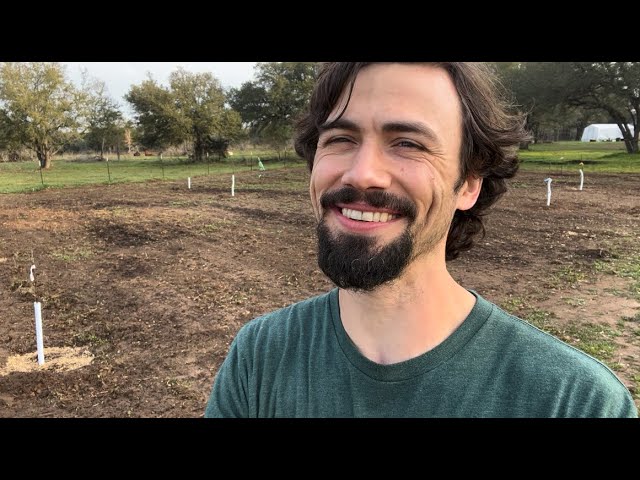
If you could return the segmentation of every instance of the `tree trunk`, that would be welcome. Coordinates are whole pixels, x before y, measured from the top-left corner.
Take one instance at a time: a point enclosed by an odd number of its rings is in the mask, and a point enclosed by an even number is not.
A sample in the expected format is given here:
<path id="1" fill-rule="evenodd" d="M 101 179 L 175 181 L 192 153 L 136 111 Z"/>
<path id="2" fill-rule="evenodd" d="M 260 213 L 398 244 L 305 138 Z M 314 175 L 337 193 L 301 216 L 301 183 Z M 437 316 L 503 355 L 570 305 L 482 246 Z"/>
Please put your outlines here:
<path id="1" fill-rule="evenodd" d="M 118 144 L 117 142 L 116 147 L 117 160 L 120 160 L 120 153 L 119 142 Z"/>
<path id="2" fill-rule="evenodd" d="M 102 138 L 101 147 L 100 156 L 100 160 L 104 160 L 104 153 L 105 137 Z"/>
<path id="3" fill-rule="evenodd" d="M 582 137 L 582 134 L 584 130 L 588 125 L 586 121 L 580 120 L 579 119 L 576 123 L 576 132 L 574 140 L 576 141 L 580 141 Z"/>
<path id="4" fill-rule="evenodd" d="M 38 149 L 37 148 L 36 153 L 39 163 L 41 169 L 49 169 L 51 166 L 51 153 L 49 150 L 43 149 Z"/>
<path id="5" fill-rule="evenodd" d="M 194 162 L 201 162 L 203 158 L 204 146 L 203 146 L 201 141 L 197 138 L 196 138 L 193 145 L 194 151 Z"/>
<path id="6" fill-rule="evenodd" d="M 46 169 L 50 169 L 51 165 L 51 155 L 49 151 L 45 151 L 38 154 L 39 159 L 41 168 Z"/>
<path id="7" fill-rule="evenodd" d="M 628 153 L 638 153 L 638 140 L 636 134 L 632 135 L 629 129 L 625 123 L 618 120 L 617 124 L 623 136 L 623 138 L 627 152 Z"/>

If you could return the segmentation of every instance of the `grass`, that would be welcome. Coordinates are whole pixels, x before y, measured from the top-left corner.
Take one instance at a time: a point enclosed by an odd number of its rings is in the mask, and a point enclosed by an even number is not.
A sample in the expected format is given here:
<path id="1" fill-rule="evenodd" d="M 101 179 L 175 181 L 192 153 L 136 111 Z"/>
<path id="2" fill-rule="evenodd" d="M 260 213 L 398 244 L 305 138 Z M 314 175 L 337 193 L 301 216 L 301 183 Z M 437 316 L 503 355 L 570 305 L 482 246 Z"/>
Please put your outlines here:
<path id="1" fill-rule="evenodd" d="M 580 270 L 578 266 L 578 269 L 571 265 L 570 265 L 563 268 L 552 276 L 553 280 L 553 283 L 560 284 L 568 284 L 569 286 L 573 286 L 585 281 L 586 277 L 585 273 Z"/>
<path id="2" fill-rule="evenodd" d="M 74 261 L 91 257 L 95 253 L 89 249 L 78 248 L 74 250 L 69 250 L 65 249 L 61 251 L 52 251 L 49 255 L 53 258 L 65 261 Z"/>
<path id="3" fill-rule="evenodd" d="M 132 182 L 142 182 L 152 180 L 175 180 L 214 174 L 225 174 L 258 169 L 257 162 L 259 157 L 268 170 L 290 166 L 302 167 L 305 163 L 291 152 L 287 153 L 286 162 L 279 161 L 275 151 L 263 150 L 236 150 L 233 155 L 221 160 L 198 163 L 191 162 L 185 157 L 169 157 L 162 160 L 158 157 L 144 157 L 122 156 L 120 161 L 111 156 L 109 163 L 86 159 L 82 157 L 57 157 L 52 160 L 52 169 L 40 171 L 36 162 L 10 162 L 0 163 L 0 193 L 34 192 L 46 188 L 61 188 L 81 185 Z M 520 169 L 524 171 L 561 172 L 578 172 L 582 161 L 585 175 L 592 173 L 640 173 L 640 155 L 627 154 L 623 142 L 584 142 L 575 141 L 537 144 L 530 145 L 529 150 L 521 150 L 519 154 L 522 161 Z M 516 183 L 514 189 L 527 187 Z M 264 185 L 258 188 L 268 188 Z"/>
<path id="4" fill-rule="evenodd" d="M 577 175 L 580 168 L 580 162 L 584 162 L 583 171 L 586 176 L 591 172 L 596 173 L 640 173 L 640 154 L 627 154 L 623 142 L 587 142 L 573 141 L 571 142 L 557 142 L 546 144 L 536 144 L 530 145 L 529 150 L 522 150 L 518 153 L 522 161 L 521 170 L 530 171 L 543 171 L 547 172 L 556 171 L 566 172 L 575 171 Z"/>
<path id="5" fill-rule="evenodd" d="M 251 152 L 236 152 L 233 156 L 217 161 L 194 163 L 185 157 L 175 157 L 167 158 L 122 156 L 120 160 L 111 159 L 107 162 L 84 160 L 80 157 L 72 158 L 57 157 L 53 159 L 50 170 L 40 170 L 35 162 L 8 162 L 0 163 L 0 193 L 34 192 L 46 188 L 60 188 L 96 184 L 174 180 L 217 174 L 230 174 L 244 171 L 257 170 L 257 162 L 258 156 L 268 170 L 293 166 L 302 167 L 304 162 L 289 155 L 285 161 L 278 161 L 277 155 L 259 151 Z"/>
<path id="6" fill-rule="evenodd" d="M 603 361 L 610 360 L 615 352 L 616 348 L 615 342 L 613 341 L 614 337 L 618 336 L 618 332 L 609 326 L 591 323 L 578 325 L 576 324 L 570 324 L 562 330 L 559 336 L 562 340 L 573 345 L 592 356 Z"/>
<path id="7" fill-rule="evenodd" d="M 584 299 L 579 298 L 573 299 L 575 298 L 564 298 L 565 303 L 569 304 L 568 305 L 573 307 L 584 306 L 586 302 L 585 301 Z"/>
<path id="8" fill-rule="evenodd" d="M 79 333 L 74 336 L 75 342 L 76 345 L 81 346 L 89 345 L 92 346 L 100 346 L 108 344 L 108 340 L 99 336 L 94 333 L 88 332 L 90 333 Z"/>
<path id="9" fill-rule="evenodd" d="M 598 260 L 594 262 L 593 267 L 595 271 L 618 276 L 624 278 L 629 278 L 633 281 L 630 286 L 631 297 L 640 301 L 640 253 L 622 258 L 614 258 L 606 262 Z"/>

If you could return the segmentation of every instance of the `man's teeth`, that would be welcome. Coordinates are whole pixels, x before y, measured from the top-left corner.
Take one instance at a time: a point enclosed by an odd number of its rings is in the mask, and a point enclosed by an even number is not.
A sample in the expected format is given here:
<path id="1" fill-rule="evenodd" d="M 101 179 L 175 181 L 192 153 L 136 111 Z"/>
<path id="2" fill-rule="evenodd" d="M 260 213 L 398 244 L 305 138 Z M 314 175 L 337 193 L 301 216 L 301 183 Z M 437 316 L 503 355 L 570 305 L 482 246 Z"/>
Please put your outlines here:
<path id="1" fill-rule="evenodd" d="M 387 222 L 397 217 L 397 215 L 389 214 L 385 212 L 371 212 L 369 211 L 365 212 L 346 208 L 342 208 L 341 213 L 346 217 L 356 220 L 371 222 Z"/>

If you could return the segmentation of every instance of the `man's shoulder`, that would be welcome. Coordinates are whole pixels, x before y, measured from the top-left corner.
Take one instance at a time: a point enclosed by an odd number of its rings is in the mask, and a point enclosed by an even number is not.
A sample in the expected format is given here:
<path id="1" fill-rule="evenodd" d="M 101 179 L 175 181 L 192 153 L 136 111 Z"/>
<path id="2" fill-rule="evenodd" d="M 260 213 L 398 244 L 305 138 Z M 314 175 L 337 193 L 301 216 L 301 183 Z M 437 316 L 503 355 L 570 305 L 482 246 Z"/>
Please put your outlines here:
<path id="1" fill-rule="evenodd" d="M 265 335 L 282 335 L 286 336 L 291 334 L 295 331 L 305 330 L 313 327 L 317 322 L 313 321 L 319 317 L 330 317 L 331 311 L 332 296 L 336 294 L 335 289 L 334 290 L 299 301 L 276 310 L 266 313 L 253 319 L 241 327 L 238 333 L 238 337 L 261 337 Z"/>
<path id="2" fill-rule="evenodd" d="M 490 350 L 496 352 L 503 374 L 503 379 L 512 386 L 517 385 L 524 391 L 535 392 L 542 404 L 556 405 L 555 416 L 637 416 L 633 400 L 627 388 L 609 367 L 599 360 L 530 323 L 503 310 L 493 303 L 492 310 L 489 318 L 481 330 L 480 343 L 490 344 Z M 569 399 L 562 404 L 556 403 L 559 398 Z"/>
<path id="3" fill-rule="evenodd" d="M 563 378 L 571 377 L 584 383 L 599 384 L 608 389 L 626 388 L 612 371 L 601 361 L 523 319 L 509 313 L 494 304 L 491 319 L 495 326 L 504 333 L 503 342 L 512 344 L 512 348 L 507 349 L 511 352 L 513 359 L 518 358 L 520 363 L 538 372 L 544 371 L 549 375 L 556 375 Z"/>

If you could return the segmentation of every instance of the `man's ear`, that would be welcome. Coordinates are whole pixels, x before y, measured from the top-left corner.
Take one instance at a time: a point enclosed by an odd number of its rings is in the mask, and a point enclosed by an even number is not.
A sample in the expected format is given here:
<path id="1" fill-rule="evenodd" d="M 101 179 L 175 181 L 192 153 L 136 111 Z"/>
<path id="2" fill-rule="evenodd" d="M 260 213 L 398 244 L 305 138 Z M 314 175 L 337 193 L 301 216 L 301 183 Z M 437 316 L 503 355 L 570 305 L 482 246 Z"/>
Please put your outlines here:
<path id="1" fill-rule="evenodd" d="M 468 210 L 474 206 L 480 193 L 483 181 L 483 177 L 468 176 L 458 192 L 458 198 L 456 206 L 457 210 Z"/>

